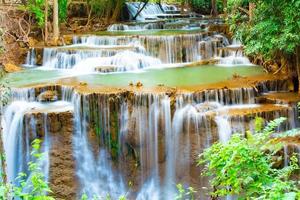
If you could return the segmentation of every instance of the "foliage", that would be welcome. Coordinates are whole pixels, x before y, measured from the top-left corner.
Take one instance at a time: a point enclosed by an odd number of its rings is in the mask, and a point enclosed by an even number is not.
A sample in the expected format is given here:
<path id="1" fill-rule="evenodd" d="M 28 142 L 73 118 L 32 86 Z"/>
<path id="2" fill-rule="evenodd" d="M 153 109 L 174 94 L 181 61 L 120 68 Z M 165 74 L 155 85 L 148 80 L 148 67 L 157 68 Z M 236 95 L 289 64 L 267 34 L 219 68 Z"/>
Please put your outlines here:
<path id="1" fill-rule="evenodd" d="M 300 14 L 300 0 L 251 0 L 249 1 L 255 4 L 255 8 L 253 12 L 253 18 L 250 23 L 248 15 L 243 9 L 239 9 L 242 7 L 246 9 L 248 8 L 249 0 L 228 0 L 228 10 L 230 14 L 228 20 L 232 30 L 235 34 L 236 38 L 242 41 L 245 46 L 245 53 L 252 55 L 262 55 L 269 59 L 280 53 L 286 55 L 291 55 L 295 53 L 296 47 L 300 45 L 300 20 L 299 22 Z"/>
<path id="2" fill-rule="evenodd" d="M 28 0 L 25 5 L 20 7 L 22 10 L 26 10 L 27 11 L 34 16 L 36 20 L 39 27 L 41 28 L 45 26 L 45 12 L 44 14 L 45 8 L 45 1 L 50 1 L 48 0 Z M 60 21 L 65 21 L 67 17 L 67 12 L 68 0 L 58 0 L 59 16 Z"/>
<path id="3" fill-rule="evenodd" d="M 4 46 L 3 33 L 4 31 L 1 27 L 0 30 L 0 58 L 4 52 Z M 1 78 L 1 74 L 0 76 Z"/>
<path id="4" fill-rule="evenodd" d="M 210 14 L 212 5 L 211 6 L 211 1 L 205 0 L 189 0 L 189 2 L 192 8 L 196 11 L 202 14 Z M 222 0 L 217 0 L 217 6 L 218 12 L 222 12 L 223 10 L 223 4 Z"/>
<path id="5" fill-rule="evenodd" d="M 44 6 L 45 3 L 44 0 L 28 0 L 25 6 L 19 7 L 23 10 L 25 10 L 27 11 L 34 16 L 36 20 L 39 27 L 44 27 L 45 23 Z"/>
<path id="6" fill-rule="evenodd" d="M 54 198 L 46 194 L 51 192 L 47 182 L 46 183 L 45 178 L 41 168 L 40 164 L 43 159 L 43 155 L 40 151 L 40 145 L 41 141 L 37 139 L 32 142 L 32 146 L 33 150 L 32 150 L 31 154 L 35 160 L 28 163 L 28 167 L 30 176 L 28 178 L 26 173 L 20 173 L 17 178 L 21 186 L 17 186 L 9 184 L 0 183 L 0 199 L 11 199 L 18 198 L 28 200 L 54 200 Z"/>
<path id="7" fill-rule="evenodd" d="M 178 191 L 178 193 L 176 197 L 175 196 L 175 200 L 186 200 L 186 199 L 190 200 L 194 200 L 195 198 L 195 194 L 196 192 L 193 187 L 183 188 L 185 187 L 181 184 L 177 184 L 176 186 Z"/>
<path id="8" fill-rule="evenodd" d="M 58 0 L 59 10 L 59 17 L 60 21 L 65 21 L 67 18 L 67 12 L 68 0 Z"/>
<path id="9" fill-rule="evenodd" d="M 90 5 L 92 13 L 97 16 L 102 17 L 110 17 L 112 16 L 114 12 L 118 11 L 122 11 L 121 10 L 125 4 L 125 0 L 88 0 L 88 4 Z"/>
<path id="10" fill-rule="evenodd" d="M 204 175 L 212 177 L 210 184 L 215 190 L 210 194 L 214 197 L 232 195 L 237 195 L 241 199 L 262 199 L 266 200 L 279 199 L 296 199 L 300 197 L 300 191 L 296 182 L 289 179 L 290 176 L 298 167 L 297 163 L 298 161 L 296 157 L 292 157 L 290 166 L 285 167 L 281 169 L 274 169 L 272 158 L 278 150 L 282 148 L 281 144 L 275 145 L 272 142 L 271 136 L 276 128 L 286 119 L 284 118 L 280 118 L 271 122 L 263 129 L 261 125 L 262 121 L 256 123 L 256 128 L 255 135 L 248 131 L 246 138 L 238 134 L 234 134 L 230 140 L 226 143 L 216 143 L 206 150 L 200 156 L 198 160 L 198 164 L 206 164 L 205 166 Z"/>
<path id="11" fill-rule="evenodd" d="M 8 87 L 6 82 L 2 81 L 2 80 L 6 73 L 5 72 L 1 66 L 0 69 L 0 112 L 2 111 L 3 107 L 9 103 L 11 95 L 11 91 L 9 87 Z"/>

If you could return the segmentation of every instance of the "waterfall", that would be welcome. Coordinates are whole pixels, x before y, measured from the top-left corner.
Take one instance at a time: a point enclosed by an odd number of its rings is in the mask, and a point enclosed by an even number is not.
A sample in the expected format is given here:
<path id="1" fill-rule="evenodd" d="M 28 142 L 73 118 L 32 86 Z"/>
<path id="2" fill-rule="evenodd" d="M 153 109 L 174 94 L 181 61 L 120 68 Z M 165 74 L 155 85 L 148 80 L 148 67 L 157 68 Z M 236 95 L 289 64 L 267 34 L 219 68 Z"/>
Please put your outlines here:
<path id="1" fill-rule="evenodd" d="M 139 14 L 136 19 L 136 20 L 140 21 L 150 19 L 156 19 L 160 17 L 166 16 L 170 15 L 171 17 L 173 13 L 174 17 L 175 16 L 180 14 L 180 10 L 174 5 L 171 5 L 163 3 L 162 2 L 161 6 L 157 3 L 147 3 L 147 4 L 144 8 Z M 128 11 L 130 16 L 129 15 L 129 19 L 131 19 L 131 21 L 138 12 L 144 5 L 144 2 L 127 2 L 126 5 Z"/>
<path id="2" fill-rule="evenodd" d="M 79 71 L 86 72 L 91 72 L 96 71 L 97 67 L 101 68 L 103 66 L 110 66 L 114 67 L 116 71 L 133 71 L 141 69 L 148 68 L 152 66 L 156 66 L 161 64 L 160 60 L 149 56 L 146 56 L 142 54 L 136 53 L 129 51 L 125 51 L 120 53 L 119 53 L 114 56 L 110 57 L 92 58 L 87 59 L 75 65 L 73 69 L 77 72 Z"/>
<path id="3" fill-rule="evenodd" d="M 122 178 L 118 173 L 113 170 L 111 158 L 107 151 L 104 147 L 100 147 L 99 150 L 95 151 L 92 149 L 92 145 L 89 140 L 89 130 L 88 132 L 90 118 L 89 114 L 89 110 L 90 106 L 87 100 L 86 96 L 75 93 L 72 100 L 74 105 L 75 111 L 75 122 L 74 147 L 74 155 L 76 160 L 77 168 L 77 174 L 81 186 L 79 195 L 85 194 L 91 199 L 94 195 L 98 198 L 105 198 L 109 195 L 111 198 L 116 199 L 121 195 L 125 194 L 125 186 L 123 182 Z"/>
<path id="4" fill-rule="evenodd" d="M 136 20 L 140 20 L 157 18 L 157 15 L 162 14 L 164 14 L 164 10 L 161 9 L 158 4 L 154 3 L 147 3 L 147 5 L 145 7 L 140 13 L 136 19 Z M 129 2 L 131 3 L 126 3 L 126 5 L 130 15 L 130 19 L 133 19 L 138 12 L 143 6 L 144 3 L 142 2 Z"/>
<path id="5" fill-rule="evenodd" d="M 243 51 L 241 43 L 238 40 L 234 39 L 233 40 L 231 45 L 227 45 L 225 49 L 223 51 L 224 51 L 223 54 L 225 54 L 225 57 L 222 57 L 222 55 L 220 55 L 220 65 L 224 66 L 241 65 L 252 65 L 250 61 L 245 55 Z M 222 54 L 222 50 L 221 52 Z"/>
<path id="6" fill-rule="evenodd" d="M 215 119 L 218 127 L 219 137 L 220 142 L 224 143 L 228 141 L 230 138 L 232 132 L 230 122 L 229 124 L 228 117 L 224 116 L 217 116 Z"/>
<path id="7" fill-rule="evenodd" d="M 152 22 L 154 23 L 137 24 L 115 24 L 111 25 L 106 29 L 109 31 L 129 31 L 146 30 L 163 29 L 165 28 L 164 24 L 159 22 Z"/>
<path id="8" fill-rule="evenodd" d="M 207 33 L 198 33 L 196 34 L 186 34 L 162 36 L 151 35 L 129 36 L 81 36 L 80 38 L 76 37 L 75 41 L 79 44 L 86 45 L 124 45 L 132 43 L 137 43 L 142 45 L 146 51 L 147 55 L 160 59 L 164 63 L 178 63 L 193 62 L 201 60 L 201 58 L 205 59 L 209 59 L 214 57 L 217 53 L 217 48 L 224 47 L 227 43 L 227 39 L 223 36 L 217 35 L 208 37 Z"/>
<path id="9" fill-rule="evenodd" d="M 200 103 L 207 102 L 217 102 L 224 105 L 240 104 L 253 104 L 255 101 L 256 92 L 254 88 L 250 87 L 246 87 L 246 88 L 218 89 L 210 90 L 206 90 L 199 92 L 194 93 L 193 96 L 196 102 Z"/>
<path id="10" fill-rule="evenodd" d="M 11 97 L 12 101 L 21 101 L 32 102 L 36 100 L 35 89 L 33 88 L 13 88 L 11 92 Z"/>
<path id="11" fill-rule="evenodd" d="M 228 40 L 225 36 L 218 34 L 210 34 L 206 32 L 197 33 L 172 35 L 150 35 L 92 36 L 75 36 L 73 39 L 74 45 L 52 48 L 45 48 L 43 52 L 43 68 L 72 69 L 78 73 L 89 73 L 97 71 L 103 71 L 94 68 L 108 67 L 112 68 L 111 72 L 118 71 L 134 71 L 151 67 L 162 67 L 161 63 L 168 64 L 196 62 L 200 60 L 220 59 L 220 65 L 228 66 L 241 65 L 249 65 L 248 59 L 244 56 L 242 51 L 222 50 L 227 53 L 218 53 L 220 49 L 230 46 Z M 121 25 L 115 25 L 117 28 Z"/>
<path id="12" fill-rule="evenodd" d="M 33 109 L 44 106 L 40 104 L 35 102 L 15 101 L 6 108 L 2 121 L 3 133 L 3 140 L 7 166 L 7 177 L 9 182 L 17 184 L 16 178 L 20 172 L 28 173 L 27 164 L 28 162 L 34 160 L 30 153 L 31 151 L 30 143 L 32 139 L 37 137 L 36 123 L 36 119 L 31 115 L 27 120 L 25 114 Z M 41 150 L 45 156 L 42 161 L 42 163 L 38 163 L 42 168 L 47 182 L 48 179 L 49 169 L 49 150 L 51 145 L 47 127 L 48 125 L 47 118 L 47 114 L 45 114 L 43 123 L 44 131 L 44 139 L 42 145 Z M 30 174 L 27 175 L 30 177 Z"/>
<path id="13" fill-rule="evenodd" d="M 28 51 L 25 64 L 26 67 L 34 67 L 36 64 L 36 55 L 35 50 L 36 49 L 32 48 Z"/>

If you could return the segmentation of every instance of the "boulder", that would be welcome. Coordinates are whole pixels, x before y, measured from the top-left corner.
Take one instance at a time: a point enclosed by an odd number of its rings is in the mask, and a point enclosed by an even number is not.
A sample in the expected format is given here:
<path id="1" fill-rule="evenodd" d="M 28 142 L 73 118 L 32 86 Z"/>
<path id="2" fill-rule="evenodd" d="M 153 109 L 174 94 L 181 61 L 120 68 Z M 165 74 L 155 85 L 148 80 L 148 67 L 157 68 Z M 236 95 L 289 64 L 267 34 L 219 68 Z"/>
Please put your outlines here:
<path id="1" fill-rule="evenodd" d="M 111 65 L 107 65 L 109 66 L 100 66 L 95 68 L 96 73 L 97 72 L 106 73 L 116 72 L 117 70 L 117 66 Z"/>
<path id="2" fill-rule="evenodd" d="M 17 72 L 22 70 L 22 67 L 16 65 L 11 63 L 6 63 L 8 64 L 4 64 L 4 68 L 3 68 L 5 72 L 10 73 Z"/>
<path id="3" fill-rule="evenodd" d="M 28 44 L 29 42 L 29 47 L 35 47 L 37 45 L 38 41 L 35 39 L 31 37 L 29 37 Z"/>
<path id="4" fill-rule="evenodd" d="M 58 95 L 57 91 L 53 91 L 50 90 L 43 92 L 37 97 L 38 101 L 43 102 L 53 102 L 58 100 Z"/>

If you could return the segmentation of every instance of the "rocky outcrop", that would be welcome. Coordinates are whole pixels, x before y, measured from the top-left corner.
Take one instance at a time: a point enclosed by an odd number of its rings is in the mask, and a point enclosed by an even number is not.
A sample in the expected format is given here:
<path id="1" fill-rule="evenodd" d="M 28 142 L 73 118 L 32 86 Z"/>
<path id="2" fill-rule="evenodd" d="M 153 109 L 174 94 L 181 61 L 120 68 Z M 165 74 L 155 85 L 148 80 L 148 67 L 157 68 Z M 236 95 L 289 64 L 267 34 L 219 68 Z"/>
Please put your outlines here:
<path id="1" fill-rule="evenodd" d="M 42 92 L 42 93 L 38 95 L 37 99 L 39 100 L 37 101 L 44 102 L 53 102 L 58 100 L 58 93 L 57 91 L 47 90 L 49 91 Z"/>
<path id="2" fill-rule="evenodd" d="M 118 68 L 116 67 L 118 66 L 110 65 L 108 66 L 100 66 L 95 68 L 95 71 L 98 72 L 103 73 L 107 73 L 116 72 Z"/>
<path id="3" fill-rule="evenodd" d="M 6 63 L 8 64 L 4 64 L 4 68 L 3 68 L 5 72 L 10 73 L 22 71 L 22 67 L 19 66 L 11 63 Z"/>
<path id="4" fill-rule="evenodd" d="M 31 127 L 35 127 L 35 130 L 29 130 L 29 135 L 31 135 L 31 141 L 36 137 L 44 139 L 46 130 L 48 131 L 47 133 L 50 138 L 51 142 L 49 155 L 50 159 L 49 179 L 50 187 L 52 192 L 51 195 L 56 199 L 61 200 L 72 199 L 76 199 L 77 183 L 75 165 L 75 161 L 73 155 L 72 139 L 73 133 L 73 111 L 54 112 L 48 111 L 47 115 L 42 111 L 34 110 L 33 112 L 29 112 L 25 115 L 24 126 L 31 123 Z"/>

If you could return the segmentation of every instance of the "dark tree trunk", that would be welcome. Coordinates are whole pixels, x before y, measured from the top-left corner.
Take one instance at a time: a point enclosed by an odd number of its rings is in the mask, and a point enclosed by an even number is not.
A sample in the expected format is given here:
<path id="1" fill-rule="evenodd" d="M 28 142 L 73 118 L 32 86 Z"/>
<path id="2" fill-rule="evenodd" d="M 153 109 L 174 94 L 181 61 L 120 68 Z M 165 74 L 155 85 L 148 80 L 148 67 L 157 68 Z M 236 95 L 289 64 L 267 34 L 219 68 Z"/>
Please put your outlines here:
<path id="1" fill-rule="evenodd" d="M 250 24 L 253 20 L 254 14 L 255 4 L 253 3 L 249 3 L 249 18 Z"/>
<path id="2" fill-rule="evenodd" d="M 44 9 L 45 17 L 45 33 L 44 38 L 45 44 L 47 42 L 48 38 L 48 0 L 45 0 L 45 11 Z"/>
<path id="3" fill-rule="evenodd" d="M 212 8 L 211 6 L 211 12 L 212 16 L 217 16 L 218 15 L 217 8 L 217 1 L 215 0 L 211 0 L 211 4 Z"/>
<path id="4" fill-rule="evenodd" d="M 295 55 L 296 61 L 296 67 L 298 79 L 298 93 L 300 93 L 300 89 L 299 91 L 300 85 L 300 46 L 297 46 L 296 49 L 296 57 Z"/>
<path id="5" fill-rule="evenodd" d="M 227 0 L 223 0 L 223 11 L 225 15 L 226 17 L 227 15 Z"/>
<path id="6" fill-rule="evenodd" d="M 117 21 L 119 19 L 121 11 L 123 7 L 123 2 L 122 0 L 118 0 L 116 5 L 116 9 L 115 7 L 111 20 L 113 22 Z"/>
<path id="7" fill-rule="evenodd" d="M 158 3 L 159 6 L 162 11 L 164 12 L 164 10 L 161 3 L 161 0 L 159 0 Z"/>
<path id="8" fill-rule="evenodd" d="M 133 18 L 133 20 L 135 20 L 141 12 L 146 6 L 149 2 L 149 0 L 148 0 L 146 1 L 145 1 L 142 7 L 136 14 Z"/>

